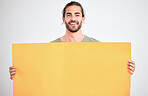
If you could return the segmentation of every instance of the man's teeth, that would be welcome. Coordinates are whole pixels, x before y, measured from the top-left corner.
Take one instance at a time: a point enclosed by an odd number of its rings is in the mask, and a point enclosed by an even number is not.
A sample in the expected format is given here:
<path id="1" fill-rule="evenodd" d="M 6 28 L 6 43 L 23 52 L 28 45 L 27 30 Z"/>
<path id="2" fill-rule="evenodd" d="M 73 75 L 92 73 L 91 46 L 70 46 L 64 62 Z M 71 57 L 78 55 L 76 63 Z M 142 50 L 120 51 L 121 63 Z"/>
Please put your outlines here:
<path id="1" fill-rule="evenodd" d="M 77 23 L 70 23 L 71 25 L 75 25 Z"/>

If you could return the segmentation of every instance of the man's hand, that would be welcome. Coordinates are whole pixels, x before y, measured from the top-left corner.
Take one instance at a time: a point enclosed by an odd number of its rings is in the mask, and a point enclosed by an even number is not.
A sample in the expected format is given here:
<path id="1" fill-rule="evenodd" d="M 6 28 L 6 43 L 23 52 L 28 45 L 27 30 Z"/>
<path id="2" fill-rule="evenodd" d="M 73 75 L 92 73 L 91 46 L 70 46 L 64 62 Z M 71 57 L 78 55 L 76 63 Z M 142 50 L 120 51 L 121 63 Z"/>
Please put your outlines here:
<path id="1" fill-rule="evenodd" d="M 135 62 L 134 61 L 130 61 L 129 59 L 128 64 L 128 68 L 131 75 L 134 73 L 135 69 Z"/>
<path id="2" fill-rule="evenodd" d="M 16 72 L 16 68 L 14 66 L 11 66 L 10 68 L 9 66 L 10 78 L 12 81 L 15 76 Z"/>

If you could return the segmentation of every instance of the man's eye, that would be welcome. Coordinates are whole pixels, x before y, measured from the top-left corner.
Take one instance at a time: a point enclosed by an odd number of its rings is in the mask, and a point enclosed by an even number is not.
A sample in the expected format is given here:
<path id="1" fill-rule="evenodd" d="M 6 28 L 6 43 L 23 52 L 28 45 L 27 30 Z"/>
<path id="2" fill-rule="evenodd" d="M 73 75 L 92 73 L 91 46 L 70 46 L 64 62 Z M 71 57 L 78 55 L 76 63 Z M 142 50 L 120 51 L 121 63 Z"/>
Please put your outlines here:
<path id="1" fill-rule="evenodd" d="M 71 15 L 67 15 L 67 17 L 69 16 Z"/>
<path id="2" fill-rule="evenodd" d="M 80 15 L 75 15 L 78 16 Z"/>

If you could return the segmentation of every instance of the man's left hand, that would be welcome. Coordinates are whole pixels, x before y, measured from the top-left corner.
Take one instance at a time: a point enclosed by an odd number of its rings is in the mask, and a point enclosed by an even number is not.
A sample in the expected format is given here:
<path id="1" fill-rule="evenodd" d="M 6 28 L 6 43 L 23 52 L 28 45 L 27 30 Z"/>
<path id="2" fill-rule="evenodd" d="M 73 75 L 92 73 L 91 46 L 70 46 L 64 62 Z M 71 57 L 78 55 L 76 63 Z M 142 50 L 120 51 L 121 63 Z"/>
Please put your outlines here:
<path id="1" fill-rule="evenodd" d="M 134 61 L 130 61 L 129 59 L 128 64 L 128 68 L 131 75 L 134 73 L 135 69 L 135 62 Z"/>

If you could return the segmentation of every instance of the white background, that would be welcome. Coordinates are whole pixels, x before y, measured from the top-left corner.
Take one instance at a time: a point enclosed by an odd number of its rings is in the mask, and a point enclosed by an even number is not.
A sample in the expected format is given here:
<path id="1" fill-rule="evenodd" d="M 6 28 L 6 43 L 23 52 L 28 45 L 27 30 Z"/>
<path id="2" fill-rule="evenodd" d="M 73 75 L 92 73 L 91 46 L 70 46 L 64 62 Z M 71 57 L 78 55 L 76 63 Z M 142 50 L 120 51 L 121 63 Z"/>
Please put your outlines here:
<path id="1" fill-rule="evenodd" d="M 85 24 L 83 24 L 82 32 L 86 35 L 94 38 L 102 42 L 131 42 L 132 49 L 132 60 L 136 62 L 136 69 L 135 73 L 131 77 L 131 96 L 148 96 L 148 69 L 147 71 L 148 65 L 148 42 L 147 44 L 148 38 L 147 39 L 148 33 L 148 0 L 79 0 L 85 10 L 86 15 L 86 19 Z M 13 81 L 9 79 L 9 74 L 8 69 L 12 64 L 12 43 L 47 43 L 65 34 L 65 24 L 61 25 L 62 21 L 62 16 L 61 12 L 64 7 L 70 0 L 0 0 L 0 75 L 0 96 L 13 96 Z"/>

